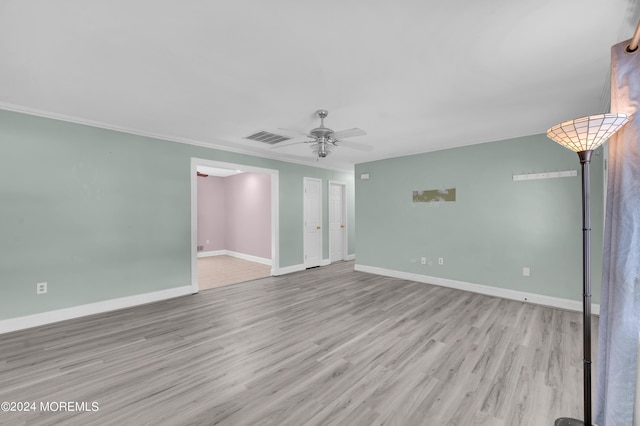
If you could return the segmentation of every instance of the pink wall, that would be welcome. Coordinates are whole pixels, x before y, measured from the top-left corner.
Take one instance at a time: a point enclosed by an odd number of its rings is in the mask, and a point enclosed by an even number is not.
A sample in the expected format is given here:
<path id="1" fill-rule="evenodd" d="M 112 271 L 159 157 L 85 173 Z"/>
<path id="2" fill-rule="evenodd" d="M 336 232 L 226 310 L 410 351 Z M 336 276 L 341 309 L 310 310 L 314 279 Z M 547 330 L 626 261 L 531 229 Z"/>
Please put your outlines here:
<path id="1" fill-rule="evenodd" d="M 271 259 L 271 175 L 245 173 L 225 178 L 225 185 L 227 205 L 227 229 L 226 242 L 228 250 L 260 257 Z"/>
<path id="2" fill-rule="evenodd" d="M 227 250 L 268 259 L 271 259 L 271 175 L 245 173 L 224 178 L 211 177 L 203 178 L 198 178 L 198 245 L 204 245 L 204 251 Z M 206 244 L 207 238 L 211 243 Z"/>
<path id="3" fill-rule="evenodd" d="M 205 246 L 203 251 L 225 250 L 226 244 L 226 214 L 225 185 L 224 178 L 210 176 L 208 177 L 198 177 L 197 186 L 197 203 L 198 209 L 197 216 L 198 238 L 197 245 Z"/>

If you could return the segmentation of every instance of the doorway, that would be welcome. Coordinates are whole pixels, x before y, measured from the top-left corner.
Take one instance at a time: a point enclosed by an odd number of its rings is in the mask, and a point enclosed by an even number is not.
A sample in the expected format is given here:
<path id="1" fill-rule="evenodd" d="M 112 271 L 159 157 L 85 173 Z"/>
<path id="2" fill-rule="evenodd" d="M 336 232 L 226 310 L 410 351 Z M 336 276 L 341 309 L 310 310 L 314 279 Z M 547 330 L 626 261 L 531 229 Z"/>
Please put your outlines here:
<path id="1" fill-rule="evenodd" d="M 334 181 L 329 181 L 328 203 L 329 221 L 329 258 L 330 262 L 346 260 L 347 256 L 347 224 L 346 220 L 347 216 L 346 211 L 346 184 Z"/>
<path id="2" fill-rule="evenodd" d="M 240 270 L 240 274 L 248 277 L 245 281 L 251 278 L 242 269 L 248 269 L 237 263 L 244 262 L 259 262 L 271 265 L 266 268 L 270 275 L 276 275 L 279 267 L 279 233 L 278 229 L 279 217 L 279 188 L 278 171 L 275 170 L 196 158 L 192 158 L 190 170 L 191 174 L 191 284 L 193 293 L 197 293 L 201 288 L 199 282 L 198 253 L 216 257 L 215 262 L 210 262 L 208 273 L 214 270 L 227 266 L 231 269 Z M 199 168 L 206 167 L 219 170 L 224 175 L 225 171 L 231 174 L 241 173 L 247 176 L 253 175 L 257 178 L 267 177 L 270 181 L 270 207 L 270 222 L 265 225 L 270 231 L 270 258 L 255 256 L 238 251 L 222 249 L 218 250 L 213 249 L 207 253 L 201 253 L 204 248 L 198 238 L 198 180 L 203 178 L 197 176 Z M 246 218 L 236 225 L 242 232 L 248 226 L 250 219 Z M 233 216 L 236 220 L 238 215 L 234 213 Z M 230 269 L 229 274 L 235 274 Z"/>

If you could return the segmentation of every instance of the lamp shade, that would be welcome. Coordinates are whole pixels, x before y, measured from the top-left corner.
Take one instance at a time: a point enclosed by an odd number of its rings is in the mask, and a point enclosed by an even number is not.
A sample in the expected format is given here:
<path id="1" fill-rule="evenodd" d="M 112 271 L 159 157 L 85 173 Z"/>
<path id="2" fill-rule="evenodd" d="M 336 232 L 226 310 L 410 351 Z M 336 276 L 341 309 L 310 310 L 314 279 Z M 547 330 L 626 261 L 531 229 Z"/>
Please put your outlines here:
<path id="1" fill-rule="evenodd" d="M 547 130 L 547 136 L 554 141 L 567 148 L 575 152 L 594 150 L 609 139 L 612 135 L 629 121 L 627 114 L 621 113 L 609 113 L 589 116 L 567 121 L 556 125 Z"/>

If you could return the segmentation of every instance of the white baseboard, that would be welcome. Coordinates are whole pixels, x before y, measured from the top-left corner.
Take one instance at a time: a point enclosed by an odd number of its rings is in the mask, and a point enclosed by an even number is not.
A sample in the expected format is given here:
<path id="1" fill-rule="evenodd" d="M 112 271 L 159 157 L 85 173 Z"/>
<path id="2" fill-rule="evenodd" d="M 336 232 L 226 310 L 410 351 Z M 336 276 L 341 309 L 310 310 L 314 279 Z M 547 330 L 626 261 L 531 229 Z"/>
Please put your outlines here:
<path id="1" fill-rule="evenodd" d="M 226 250 L 216 250 L 214 251 L 198 252 L 197 255 L 198 258 L 209 257 L 214 256 L 227 255 Z"/>
<path id="2" fill-rule="evenodd" d="M 295 272 L 303 271 L 307 268 L 305 268 L 304 264 L 297 264 L 299 265 L 294 265 L 285 267 L 277 268 L 279 269 L 272 268 L 272 275 L 274 276 L 278 276 L 287 274 Z"/>
<path id="3" fill-rule="evenodd" d="M 301 271 L 305 270 L 306 268 L 304 264 L 298 264 L 300 265 L 295 265 L 287 267 L 281 268 L 277 270 L 272 269 L 272 275 L 275 276 L 284 275 L 290 273 Z M 331 261 L 328 259 L 322 259 L 320 264 L 321 268 L 323 266 L 331 265 Z M 355 254 L 348 256 L 346 260 L 355 260 Z"/>
<path id="4" fill-rule="evenodd" d="M 250 261 L 267 265 L 271 266 L 272 264 L 272 260 L 267 258 L 264 258 L 260 257 L 232 251 L 228 250 L 224 250 L 228 256 L 230 256 Z"/>
<path id="5" fill-rule="evenodd" d="M 355 264 L 353 270 L 385 276 L 451 288 L 492 296 L 513 300 L 517 300 L 540 305 L 581 312 L 582 310 L 582 302 L 573 300 L 537 294 L 472 283 L 412 273 L 393 270 L 365 265 Z M 592 313 L 599 316 L 600 308 L 600 304 L 592 304 Z"/>
<path id="6" fill-rule="evenodd" d="M 255 256 L 233 251 L 227 250 L 215 250 L 217 251 L 199 252 L 197 255 L 198 258 L 214 256 L 226 255 L 250 261 L 267 265 L 272 266 L 272 261 L 271 259 Z"/>
<path id="7" fill-rule="evenodd" d="M 114 299 L 46 312 L 8 319 L 0 320 L 0 334 L 34 327 L 71 319 L 130 307 L 192 294 L 192 286 L 185 286 L 164 290 Z"/>

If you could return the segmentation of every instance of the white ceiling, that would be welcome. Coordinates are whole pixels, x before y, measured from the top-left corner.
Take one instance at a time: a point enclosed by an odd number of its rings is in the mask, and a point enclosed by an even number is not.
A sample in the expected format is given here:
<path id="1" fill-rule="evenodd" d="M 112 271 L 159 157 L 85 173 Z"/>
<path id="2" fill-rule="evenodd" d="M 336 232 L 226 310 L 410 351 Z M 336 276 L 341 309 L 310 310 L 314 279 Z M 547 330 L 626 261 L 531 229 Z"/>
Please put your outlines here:
<path id="1" fill-rule="evenodd" d="M 333 0 L 317 1 L 295 0 L 172 1 L 166 0 L 0 0 L 0 107 L 182 141 L 338 169 L 351 169 L 355 163 L 545 132 L 552 125 L 571 118 L 608 111 L 610 46 L 631 37 L 640 16 L 638 0 L 438 0 Z M 275 150 L 244 138 L 259 130 L 282 133 L 279 127 L 307 131 L 320 123 L 313 113 L 322 107 L 330 112 L 325 124 L 336 131 L 359 126 L 369 134 L 350 140 L 373 146 L 371 153 L 338 146 L 330 156 L 317 162 L 305 143 Z"/>

